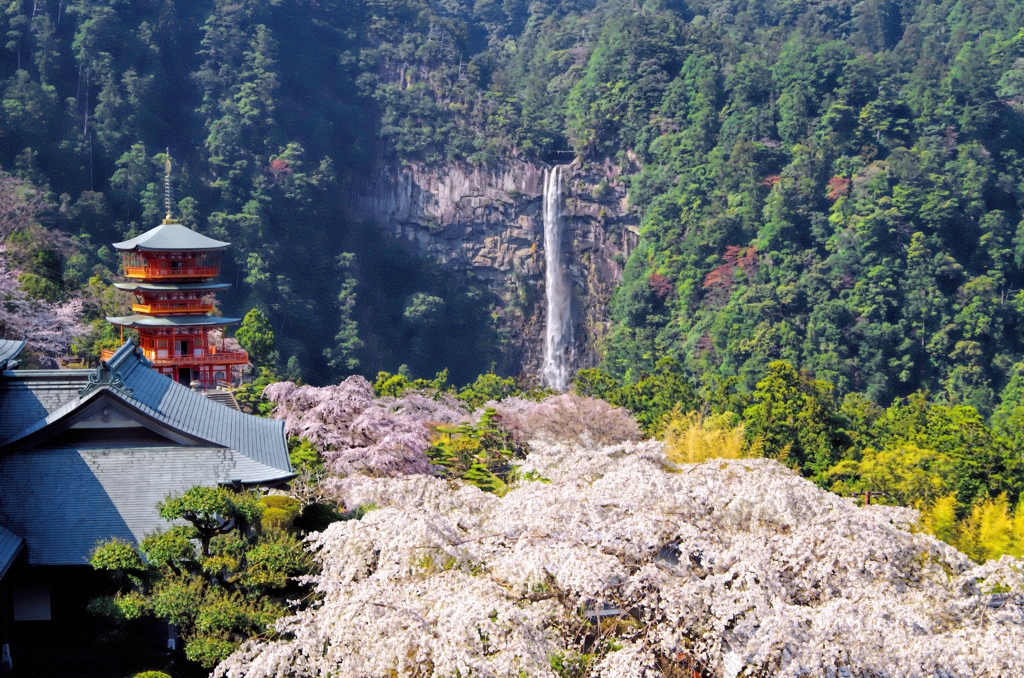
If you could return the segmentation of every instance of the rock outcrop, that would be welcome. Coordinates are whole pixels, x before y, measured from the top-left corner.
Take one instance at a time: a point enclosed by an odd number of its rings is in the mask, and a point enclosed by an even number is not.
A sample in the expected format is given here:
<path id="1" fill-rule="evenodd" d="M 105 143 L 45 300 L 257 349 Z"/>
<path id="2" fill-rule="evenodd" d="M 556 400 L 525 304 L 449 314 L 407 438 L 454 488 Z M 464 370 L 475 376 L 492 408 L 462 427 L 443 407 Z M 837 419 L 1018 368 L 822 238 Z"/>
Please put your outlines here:
<path id="1" fill-rule="evenodd" d="M 546 166 L 519 161 L 512 161 L 489 168 L 460 165 L 384 165 L 352 196 L 353 217 L 376 220 L 395 237 L 408 243 L 415 251 L 486 282 L 504 300 L 498 323 L 509 338 L 504 368 L 511 373 L 537 374 L 543 356 L 544 316 L 544 238 L 542 199 Z M 597 345 L 608 329 L 608 302 L 630 252 L 638 242 L 637 222 L 628 209 L 618 167 L 609 161 L 602 165 L 573 164 L 567 167 L 563 239 L 566 265 L 573 284 L 574 352 L 573 369 L 594 364 Z"/>

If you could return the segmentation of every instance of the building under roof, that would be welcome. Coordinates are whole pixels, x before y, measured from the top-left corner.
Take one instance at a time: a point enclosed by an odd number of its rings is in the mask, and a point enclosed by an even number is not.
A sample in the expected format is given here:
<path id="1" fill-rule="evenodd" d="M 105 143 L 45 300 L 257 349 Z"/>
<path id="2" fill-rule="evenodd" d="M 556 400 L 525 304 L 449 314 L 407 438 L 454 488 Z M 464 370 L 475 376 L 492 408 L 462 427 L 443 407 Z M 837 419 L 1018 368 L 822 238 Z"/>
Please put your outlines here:
<path id="1" fill-rule="evenodd" d="M 85 565 L 96 542 L 114 536 L 137 541 L 164 524 L 155 506 L 169 494 L 197 485 L 239 484 L 246 486 L 281 483 L 292 476 L 283 422 L 251 416 L 226 407 L 154 371 L 130 341 L 96 370 L 44 370 L 4 371 L 0 381 L 0 526 L 25 539 L 27 562 L 33 565 Z"/>
<path id="2" fill-rule="evenodd" d="M 34 639 L 45 633 L 55 642 L 87 642 L 79 630 L 92 623 L 84 608 L 92 592 L 88 560 L 97 543 L 115 537 L 135 543 L 168 524 L 158 515 L 157 504 L 170 495 L 198 485 L 244 487 L 281 485 L 293 476 L 282 421 L 255 417 L 225 406 L 155 371 L 137 346 L 129 340 L 96 370 L 5 370 L 0 373 L 0 644 L 10 643 L 13 657 L 32 655 Z M 11 361 L 21 347 L 0 341 L 0 355 Z"/>

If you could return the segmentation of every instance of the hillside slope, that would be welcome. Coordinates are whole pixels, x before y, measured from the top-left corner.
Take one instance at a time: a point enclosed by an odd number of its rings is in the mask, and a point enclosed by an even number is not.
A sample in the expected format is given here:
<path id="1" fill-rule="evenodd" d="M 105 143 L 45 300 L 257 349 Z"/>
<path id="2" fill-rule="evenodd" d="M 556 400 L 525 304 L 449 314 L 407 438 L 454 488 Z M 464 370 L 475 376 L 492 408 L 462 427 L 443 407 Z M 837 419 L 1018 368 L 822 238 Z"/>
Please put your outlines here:
<path id="1" fill-rule="evenodd" d="M 51 221 L 75 235 L 82 253 L 63 261 L 29 262 L 32 271 L 68 292 L 117 268 L 107 243 L 151 227 L 162 212 L 159 176 L 165 147 L 178 159 L 176 206 L 186 222 L 235 244 L 227 311 L 259 306 L 271 316 L 284 360 L 315 382 L 407 364 L 420 375 L 449 366 L 458 382 L 493 364 L 510 370 L 508 333 L 517 331 L 515 290 L 489 287 L 479 276 L 417 260 L 358 217 L 351 197 L 384 168 L 416 164 L 442 174 L 458 166 L 494 166 L 513 157 L 536 165 L 577 161 L 599 195 L 627 193 L 640 222 L 641 246 L 633 250 L 610 313 L 613 335 L 601 345 L 608 369 L 629 379 L 652 370 L 659 356 L 672 355 L 694 376 L 735 377 L 749 389 L 771 359 L 783 357 L 846 390 L 866 391 L 879 403 L 924 387 L 990 412 L 1024 348 L 1020 334 L 1024 253 L 1020 236 L 1024 100 L 1024 9 L 1005 0 L 822 2 L 596 1 L 246 0 L 16 1 L 4 12 L 7 45 L 1 55 L 0 165 L 52 190 Z"/>

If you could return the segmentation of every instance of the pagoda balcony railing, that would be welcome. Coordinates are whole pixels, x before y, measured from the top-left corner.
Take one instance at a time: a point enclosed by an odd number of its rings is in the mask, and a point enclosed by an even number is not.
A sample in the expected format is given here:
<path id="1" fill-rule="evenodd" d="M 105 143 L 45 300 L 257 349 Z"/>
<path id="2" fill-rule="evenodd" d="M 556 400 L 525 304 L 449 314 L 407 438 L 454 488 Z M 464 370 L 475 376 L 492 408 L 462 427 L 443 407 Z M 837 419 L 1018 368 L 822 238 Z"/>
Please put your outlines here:
<path id="1" fill-rule="evenodd" d="M 196 266 L 173 268 L 165 268 L 153 266 L 135 266 L 125 265 L 124 270 L 125 277 L 143 279 L 166 279 L 199 278 L 204 279 L 217 277 L 219 273 L 219 266 Z"/>
<path id="2" fill-rule="evenodd" d="M 194 313 L 205 314 L 213 311 L 214 306 L 211 302 L 195 301 L 165 301 L 167 302 L 143 303 L 132 303 L 132 310 L 137 313 L 151 314 L 166 313 Z"/>
<path id="3" fill-rule="evenodd" d="M 164 355 L 158 355 L 156 350 L 144 350 L 145 358 L 157 366 L 178 366 L 185 367 L 209 365 L 231 365 L 246 364 L 250 361 L 247 351 L 212 351 L 201 355 L 185 354 L 178 352 L 161 351 Z M 103 349 L 100 357 L 105 361 L 114 355 L 116 349 Z"/>

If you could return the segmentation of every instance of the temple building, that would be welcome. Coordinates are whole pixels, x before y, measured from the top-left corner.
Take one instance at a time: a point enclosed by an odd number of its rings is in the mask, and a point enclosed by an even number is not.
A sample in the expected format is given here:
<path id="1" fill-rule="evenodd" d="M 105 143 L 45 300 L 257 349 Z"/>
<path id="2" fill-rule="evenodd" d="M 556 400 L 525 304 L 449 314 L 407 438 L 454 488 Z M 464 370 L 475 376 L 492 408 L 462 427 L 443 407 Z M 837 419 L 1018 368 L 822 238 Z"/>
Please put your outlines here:
<path id="1" fill-rule="evenodd" d="M 211 388 L 230 379 L 230 366 L 248 364 L 246 351 L 226 351 L 210 342 L 210 331 L 239 323 L 239 319 L 214 316 L 213 294 L 230 286 L 211 281 L 220 274 L 222 252 L 231 244 L 204 236 L 178 223 L 169 214 L 161 225 L 134 238 L 113 245 L 121 252 L 123 275 L 131 281 L 114 283 L 117 288 L 134 294 L 133 315 L 106 319 L 113 324 L 138 330 L 139 344 L 145 357 L 157 371 L 183 384 Z M 114 351 L 106 351 L 104 357 L 112 355 Z"/>
<path id="2" fill-rule="evenodd" d="M 248 363 L 246 351 L 226 351 L 210 342 L 210 331 L 239 321 L 215 316 L 212 294 L 229 286 L 214 282 L 226 244 L 190 230 L 168 216 L 160 226 L 115 246 L 122 254 L 124 281 L 115 285 L 136 295 L 132 316 L 107 318 L 113 324 L 138 330 L 138 343 L 129 338 L 116 350 L 104 352 L 98 369 L 16 370 L 25 341 L 0 341 L 0 674 L 9 662 L 31 669 L 26 675 L 84 675 L 82 661 L 107 623 L 86 611 L 87 605 L 106 583 L 88 564 L 91 553 L 100 542 L 116 537 L 137 545 L 145 536 L 168 526 L 158 513 L 158 502 L 195 486 L 246 488 L 283 487 L 293 476 L 283 421 L 243 414 L 224 392 L 203 390 L 229 378 L 230 366 Z"/>
<path id="3" fill-rule="evenodd" d="M 0 646 L 7 644 L 17 666 L 67 656 L 69 663 L 88 649 L 105 622 L 85 612 L 101 581 L 87 564 L 98 542 L 116 537 L 136 544 L 153 531 L 169 526 L 158 514 L 157 504 L 168 496 L 198 485 L 244 488 L 284 486 L 293 476 L 283 422 L 244 414 L 160 374 L 130 339 L 96 369 L 10 370 L 25 342 L 0 342 Z"/>

